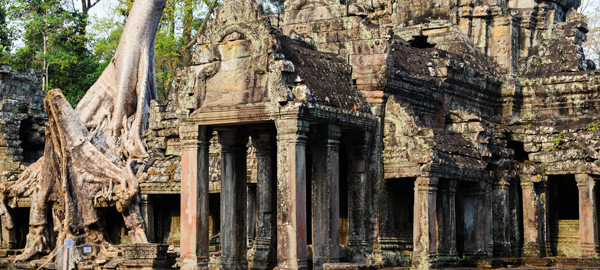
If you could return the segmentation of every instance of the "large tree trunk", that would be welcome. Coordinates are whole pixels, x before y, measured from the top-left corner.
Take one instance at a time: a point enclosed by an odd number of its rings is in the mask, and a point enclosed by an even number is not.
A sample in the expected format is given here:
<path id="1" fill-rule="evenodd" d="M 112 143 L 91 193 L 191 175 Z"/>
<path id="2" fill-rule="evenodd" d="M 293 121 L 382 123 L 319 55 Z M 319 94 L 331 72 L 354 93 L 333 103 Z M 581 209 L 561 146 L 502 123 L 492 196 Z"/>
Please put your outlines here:
<path id="1" fill-rule="evenodd" d="M 66 238 L 73 238 L 76 245 L 86 243 L 105 244 L 104 231 L 93 203 L 99 199 L 116 202 L 117 209 L 123 216 L 133 242 L 147 242 L 139 207 L 139 185 L 135 173 L 137 159 L 146 155 L 146 148 L 142 140 L 148 121 L 150 99 L 157 98 L 154 73 L 154 56 L 156 32 L 166 0 L 135 0 L 114 58 L 98 80 L 86 94 L 74 111 L 59 90 L 51 90 L 44 102 L 49 121 L 46 127 L 46 143 L 44 156 L 22 173 L 18 181 L 9 186 L 1 187 L 1 192 L 9 197 L 31 196 L 30 229 L 25 250 L 16 260 L 28 260 L 39 254 L 49 253 L 49 230 L 58 231 L 57 249 Z M 0 198 L 0 213 L 6 226 L 13 226 L 4 204 L 4 198 Z M 121 187 L 114 197 L 112 190 L 117 184 Z M 81 255 L 76 252 L 72 255 L 74 264 Z M 47 228 L 51 217 L 54 221 L 54 228 Z M 61 206 L 52 208 L 55 202 Z"/>

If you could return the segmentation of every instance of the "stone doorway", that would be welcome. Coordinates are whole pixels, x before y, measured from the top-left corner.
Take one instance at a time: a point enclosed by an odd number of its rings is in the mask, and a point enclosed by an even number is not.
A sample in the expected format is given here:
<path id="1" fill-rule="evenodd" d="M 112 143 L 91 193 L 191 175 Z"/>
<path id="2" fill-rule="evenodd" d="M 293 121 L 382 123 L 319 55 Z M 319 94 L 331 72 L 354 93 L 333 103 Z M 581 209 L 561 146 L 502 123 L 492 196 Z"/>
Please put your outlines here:
<path id="1" fill-rule="evenodd" d="M 382 219 L 382 226 L 380 230 L 380 239 L 381 249 L 388 252 L 401 253 L 403 257 L 410 256 L 413 251 L 413 237 L 414 215 L 415 178 L 398 178 L 394 179 L 389 179 L 385 180 L 384 189 L 385 195 L 382 202 L 383 210 L 385 214 L 381 215 Z"/>
<path id="2" fill-rule="evenodd" d="M 550 243 L 552 256 L 567 257 L 576 257 L 581 256 L 580 246 L 579 223 L 579 192 L 574 175 L 556 175 L 548 177 L 550 188 L 549 197 Z"/>
<path id="3" fill-rule="evenodd" d="M 481 259 L 486 257 L 484 235 L 484 215 L 481 210 L 483 209 L 484 191 L 480 182 L 468 182 L 462 181 L 457 183 L 456 192 L 456 248 L 458 257 L 466 259 Z"/>

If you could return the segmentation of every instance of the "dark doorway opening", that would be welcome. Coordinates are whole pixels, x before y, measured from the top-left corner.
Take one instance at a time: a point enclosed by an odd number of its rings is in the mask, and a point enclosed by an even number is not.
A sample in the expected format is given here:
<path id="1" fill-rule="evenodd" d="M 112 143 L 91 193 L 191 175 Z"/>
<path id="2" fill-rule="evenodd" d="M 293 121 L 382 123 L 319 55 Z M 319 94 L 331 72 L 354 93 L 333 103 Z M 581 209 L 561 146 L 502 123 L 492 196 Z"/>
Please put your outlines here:
<path id="1" fill-rule="evenodd" d="M 557 175 L 548 177 L 549 183 L 549 206 L 548 213 L 550 221 L 550 244 L 552 256 L 571 257 L 579 255 L 571 252 L 579 248 L 579 191 L 574 175 Z"/>
<path id="2" fill-rule="evenodd" d="M 428 37 L 426 36 L 416 36 L 410 41 L 410 45 L 411 47 L 422 48 L 434 48 L 436 44 L 432 44 L 428 43 Z"/>
<path id="3" fill-rule="evenodd" d="M 43 155 L 44 145 L 43 141 L 35 141 L 31 138 L 40 137 L 38 133 L 37 137 L 34 133 L 37 132 L 33 127 L 33 123 L 28 119 L 24 119 L 21 123 L 19 131 L 19 140 L 22 140 L 21 147 L 23 150 L 22 154 L 23 158 L 23 162 L 29 164 L 34 163 Z"/>
<path id="4" fill-rule="evenodd" d="M 380 234 L 382 249 L 401 251 L 403 253 L 411 253 L 413 250 L 414 199 L 414 192 L 415 178 L 399 178 L 385 180 L 384 185 L 384 195 L 382 198 L 382 212 L 380 224 Z M 406 267 L 411 265 L 402 265 Z"/>
<path id="5" fill-rule="evenodd" d="M 514 158 L 513 159 L 521 163 L 527 160 L 528 160 L 528 154 L 524 149 L 524 144 L 523 142 L 513 141 L 508 141 L 507 144 L 507 148 L 513 149 L 515 152 Z"/>

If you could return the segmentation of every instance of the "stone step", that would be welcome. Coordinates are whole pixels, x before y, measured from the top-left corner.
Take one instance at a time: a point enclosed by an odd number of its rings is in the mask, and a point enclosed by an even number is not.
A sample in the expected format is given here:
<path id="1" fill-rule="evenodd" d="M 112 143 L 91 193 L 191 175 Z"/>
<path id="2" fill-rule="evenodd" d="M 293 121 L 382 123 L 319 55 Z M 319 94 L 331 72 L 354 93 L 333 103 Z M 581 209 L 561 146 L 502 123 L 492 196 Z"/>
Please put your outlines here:
<path id="1" fill-rule="evenodd" d="M 370 264 L 350 263 L 325 263 L 327 264 L 323 264 L 323 269 L 326 270 L 373 270 L 378 269 L 378 265 L 374 264 Z"/>

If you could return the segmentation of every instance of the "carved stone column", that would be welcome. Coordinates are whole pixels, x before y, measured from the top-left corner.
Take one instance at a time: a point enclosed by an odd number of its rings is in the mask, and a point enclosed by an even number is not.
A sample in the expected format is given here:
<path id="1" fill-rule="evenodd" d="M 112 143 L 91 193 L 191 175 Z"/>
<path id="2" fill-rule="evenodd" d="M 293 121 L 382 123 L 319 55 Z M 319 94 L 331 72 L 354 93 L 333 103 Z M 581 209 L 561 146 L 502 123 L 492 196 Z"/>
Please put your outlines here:
<path id="1" fill-rule="evenodd" d="M 153 198 L 147 194 L 143 194 L 139 197 L 141 198 L 140 203 L 140 209 L 144 222 L 146 235 L 149 243 L 155 243 L 155 234 L 154 211 L 154 205 Z"/>
<path id="2" fill-rule="evenodd" d="M 549 198 L 549 190 L 548 183 L 544 181 L 536 184 L 535 185 L 539 200 L 540 231 L 542 240 L 541 245 L 542 251 L 541 249 L 542 256 L 548 256 L 552 254 L 551 249 L 550 230 L 549 209 L 549 205 L 550 201 Z"/>
<path id="3" fill-rule="evenodd" d="M 522 252 L 523 240 L 522 233 L 523 229 L 519 225 L 523 224 L 523 203 L 522 196 L 523 192 L 520 184 L 518 178 L 513 178 L 509 193 L 510 199 L 509 208 L 510 206 L 510 218 L 511 222 L 510 231 L 510 235 L 511 253 L 512 257 L 518 257 L 522 256 Z"/>
<path id="4" fill-rule="evenodd" d="M 306 188 L 306 152 L 307 134 L 309 125 L 308 121 L 297 119 L 284 119 L 275 121 L 277 129 L 277 181 L 277 258 L 279 270 L 290 269 L 307 269 L 307 237 L 310 232 L 307 229 Z"/>
<path id="5" fill-rule="evenodd" d="M 449 262 L 453 265 L 457 265 L 459 260 L 458 253 L 456 247 L 456 243 L 457 239 L 456 234 L 456 194 L 457 180 L 448 180 L 448 199 L 449 219 L 447 225 L 449 232 L 446 236 L 450 247 L 449 254 Z"/>
<path id="6" fill-rule="evenodd" d="M 254 247 L 255 251 L 253 256 L 252 269 L 267 269 L 274 261 L 275 250 L 276 245 L 275 241 L 276 237 L 274 223 L 273 199 L 272 154 L 272 139 L 269 130 L 261 130 L 252 135 L 252 143 L 256 150 L 257 164 L 257 235 Z"/>
<path id="7" fill-rule="evenodd" d="M 539 210 L 539 198 L 535 191 L 533 183 L 527 180 L 523 180 L 521 184 L 523 196 L 522 195 L 523 203 L 523 232 L 524 234 L 523 257 L 542 257 L 542 244 L 543 240 L 541 236 Z"/>
<path id="8" fill-rule="evenodd" d="M 209 251 L 209 210 L 208 205 L 209 191 L 208 178 L 209 156 L 208 147 L 212 132 L 211 127 L 190 125 L 192 126 L 180 125 L 180 133 L 182 150 L 181 165 L 181 235 L 186 237 L 181 237 L 181 253 L 183 257 L 181 269 L 189 270 L 204 269 L 208 269 Z"/>
<path id="9" fill-rule="evenodd" d="M 248 183 L 247 186 L 247 236 L 250 243 L 254 242 L 256 238 L 256 214 L 257 202 L 256 204 L 257 198 L 257 183 Z"/>
<path id="10" fill-rule="evenodd" d="M 457 266 L 459 260 L 456 248 L 456 218 L 455 199 L 457 180 L 447 180 L 445 183 L 441 181 L 438 187 L 437 214 L 438 230 L 437 257 L 439 264 Z"/>
<path id="11" fill-rule="evenodd" d="M 18 248 L 17 243 L 17 238 L 16 233 L 17 229 L 14 227 L 11 229 L 7 229 L 4 223 L 3 225 L 3 222 L 0 226 L 1 232 L 1 239 L 2 239 L 0 248 L 3 249 L 14 249 Z M 0 198 L 4 198 L 2 197 L 4 196 L 0 197 Z"/>
<path id="12" fill-rule="evenodd" d="M 341 130 L 338 126 L 332 125 L 320 125 L 313 128 L 310 134 L 312 140 L 313 164 L 312 186 L 313 202 L 312 212 L 313 228 L 313 262 L 315 270 L 323 270 L 323 263 L 339 262 L 339 207 L 339 139 L 341 135 Z"/>
<path id="13" fill-rule="evenodd" d="M 510 235 L 511 221 L 510 223 L 509 192 L 510 185 L 507 178 L 503 177 L 493 183 L 493 227 L 493 238 L 494 242 L 493 253 L 494 257 L 511 257 Z"/>
<path id="14" fill-rule="evenodd" d="M 595 180 L 586 174 L 576 174 L 575 176 L 579 190 L 579 221 L 580 243 L 580 249 L 581 247 L 583 257 L 587 257 L 598 256 L 599 251 L 597 219 L 595 190 L 596 184 Z"/>
<path id="15" fill-rule="evenodd" d="M 464 254 L 464 258 L 471 259 L 482 259 L 487 257 L 486 248 L 486 242 L 485 233 L 486 229 L 484 204 L 485 196 L 485 188 L 488 186 L 483 182 L 479 182 L 471 185 L 468 189 L 464 190 L 464 215 L 465 233 Z"/>
<path id="16" fill-rule="evenodd" d="M 437 258 L 436 254 L 437 242 L 437 201 L 436 201 L 439 179 L 435 177 L 419 177 L 415 182 L 415 201 L 414 210 L 413 241 L 414 245 L 413 256 L 413 265 L 418 269 L 429 269 L 437 265 Z"/>
<path id="17" fill-rule="evenodd" d="M 372 247 L 372 243 L 369 242 L 367 231 L 367 196 L 369 187 L 368 172 L 367 174 L 368 147 L 372 132 L 366 131 L 348 133 L 345 137 L 345 143 L 348 156 L 348 195 L 349 227 L 348 246 L 350 250 L 350 261 L 356 263 L 366 263 L 366 254 Z"/>
<path id="18" fill-rule="evenodd" d="M 247 269 L 247 233 L 246 226 L 247 204 L 247 173 L 246 162 L 248 137 L 242 127 L 219 129 L 218 134 L 219 142 L 222 146 L 221 151 L 221 263 L 221 269 Z"/>

